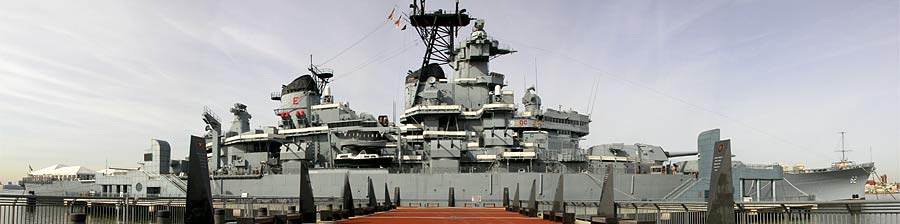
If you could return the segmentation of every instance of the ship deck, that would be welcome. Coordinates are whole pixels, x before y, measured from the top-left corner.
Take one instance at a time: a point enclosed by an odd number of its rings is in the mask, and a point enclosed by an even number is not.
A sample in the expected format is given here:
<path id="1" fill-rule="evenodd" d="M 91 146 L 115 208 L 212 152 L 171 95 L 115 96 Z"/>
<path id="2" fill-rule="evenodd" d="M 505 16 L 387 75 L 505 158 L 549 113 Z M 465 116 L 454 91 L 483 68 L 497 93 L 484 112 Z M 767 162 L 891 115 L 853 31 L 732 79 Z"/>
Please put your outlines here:
<path id="1" fill-rule="evenodd" d="M 422 223 L 437 224 L 483 224 L 487 223 L 508 224 L 533 224 L 542 223 L 549 224 L 553 222 L 536 217 L 529 217 L 515 213 L 506 211 L 502 208 L 430 208 L 402 207 L 397 209 L 386 212 L 373 214 L 368 216 L 353 218 L 337 222 L 341 224 L 377 224 L 381 223 L 404 224 Z"/>

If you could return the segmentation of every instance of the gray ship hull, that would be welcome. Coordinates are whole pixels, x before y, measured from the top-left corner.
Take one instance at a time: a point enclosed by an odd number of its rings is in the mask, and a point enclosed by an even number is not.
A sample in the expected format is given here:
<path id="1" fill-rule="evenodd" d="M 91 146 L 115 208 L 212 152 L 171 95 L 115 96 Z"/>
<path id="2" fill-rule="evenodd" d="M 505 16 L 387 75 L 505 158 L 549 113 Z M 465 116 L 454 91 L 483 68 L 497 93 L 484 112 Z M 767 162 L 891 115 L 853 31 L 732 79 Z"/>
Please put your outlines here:
<path id="1" fill-rule="evenodd" d="M 531 180 L 538 180 L 538 200 L 552 200 L 559 173 L 453 173 L 435 174 L 413 173 L 390 173 L 384 169 L 312 169 L 310 173 L 315 198 L 340 198 L 344 176 L 349 174 L 354 197 L 365 198 L 366 178 L 371 177 L 375 185 L 383 186 L 386 182 L 389 188 L 400 187 L 404 206 L 410 203 L 436 203 L 446 205 L 449 188 L 454 187 L 457 200 L 461 203 L 477 198 L 484 202 L 499 202 L 502 198 L 503 187 L 508 187 L 511 195 L 518 183 L 522 192 L 529 192 Z M 785 173 L 784 180 L 776 181 L 778 200 L 813 200 L 822 201 L 852 199 L 854 194 L 863 197 L 865 181 L 869 176 L 870 167 L 859 167 L 844 170 L 795 174 Z M 616 174 L 615 200 L 696 201 L 706 200 L 701 190 L 707 188 L 704 179 L 697 180 L 691 175 L 627 174 Z M 134 187 L 138 182 L 145 186 L 159 186 L 162 190 L 157 196 L 184 197 L 185 181 L 174 177 L 149 178 L 143 175 L 132 174 L 127 177 L 98 177 L 97 182 L 61 181 L 44 184 L 26 184 L 27 191 L 34 191 L 40 195 L 89 195 L 92 190 L 96 195 L 115 196 L 119 194 L 103 194 L 101 184 L 131 185 L 129 196 L 147 196 L 147 191 L 135 191 Z M 293 197 L 299 195 L 299 174 L 277 174 L 272 175 L 212 178 L 213 195 L 224 196 L 275 197 Z M 566 175 L 565 201 L 599 201 L 603 173 L 575 173 Z M 761 186 L 762 201 L 772 201 L 770 187 Z M 747 185 L 749 197 L 755 197 L 755 189 Z M 740 194 L 736 193 L 735 198 L 740 199 Z M 850 182 L 855 177 L 856 183 Z"/>
<path id="2" fill-rule="evenodd" d="M 552 200 L 560 174 L 550 173 L 468 173 L 446 174 L 413 174 L 389 173 L 385 170 L 362 170 L 331 169 L 327 170 L 311 170 L 310 174 L 315 197 L 319 198 L 340 197 L 344 178 L 349 172 L 354 198 L 366 198 L 366 178 L 371 177 L 375 186 L 383 186 L 386 182 L 389 188 L 400 187 L 402 206 L 411 203 L 439 203 L 442 207 L 447 205 L 449 188 L 453 186 L 456 200 L 461 204 L 475 199 L 500 206 L 503 188 L 508 187 L 511 195 L 518 183 L 522 192 L 529 192 L 532 180 L 537 180 L 537 200 Z M 255 179 L 214 179 L 213 194 L 236 196 L 244 195 L 265 197 L 270 196 L 299 196 L 299 175 L 268 175 Z M 694 178 L 687 175 L 622 174 L 615 177 L 621 180 L 616 182 L 616 198 L 622 200 L 660 200 L 681 184 Z M 599 200 L 602 184 L 602 174 L 581 174 L 565 174 L 565 201 L 594 201 Z"/>
<path id="3" fill-rule="evenodd" d="M 839 170 L 833 170 L 817 172 L 799 173 L 787 173 L 783 176 L 785 180 L 808 195 L 813 196 L 816 201 L 820 201 L 843 200 L 864 197 L 864 188 L 872 168 L 872 166 L 861 166 Z"/>

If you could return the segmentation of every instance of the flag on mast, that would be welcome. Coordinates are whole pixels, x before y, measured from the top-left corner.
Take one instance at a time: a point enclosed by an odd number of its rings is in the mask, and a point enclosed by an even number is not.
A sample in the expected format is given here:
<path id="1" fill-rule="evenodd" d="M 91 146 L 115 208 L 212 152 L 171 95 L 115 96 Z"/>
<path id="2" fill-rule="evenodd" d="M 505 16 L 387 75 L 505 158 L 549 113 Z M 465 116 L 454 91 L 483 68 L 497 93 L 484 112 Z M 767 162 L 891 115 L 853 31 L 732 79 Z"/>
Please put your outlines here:
<path id="1" fill-rule="evenodd" d="M 397 15 L 396 18 L 396 20 L 394 15 L 395 13 L 395 9 L 392 9 L 387 19 L 395 24 L 396 28 L 400 29 L 401 30 L 405 30 L 406 28 L 406 24 L 403 24 L 402 15 Z"/>

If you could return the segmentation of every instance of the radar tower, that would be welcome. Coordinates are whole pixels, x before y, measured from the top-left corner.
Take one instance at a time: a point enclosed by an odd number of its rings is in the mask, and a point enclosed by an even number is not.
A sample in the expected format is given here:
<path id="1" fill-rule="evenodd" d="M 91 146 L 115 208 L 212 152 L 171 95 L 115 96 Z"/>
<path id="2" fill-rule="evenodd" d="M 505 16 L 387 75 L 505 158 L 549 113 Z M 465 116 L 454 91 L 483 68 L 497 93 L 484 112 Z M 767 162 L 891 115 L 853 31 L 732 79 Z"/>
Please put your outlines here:
<path id="1" fill-rule="evenodd" d="M 845 134 L 848 132 L 844 131 L 839 131 L 841 132 L 837 132 L 841 135 L 841 149 L 836 151 L 837 152 L 841 152 L 842 156 L 841 158 L 841 162 L 844 163 L 848 162 L 846 155 L 846 151 L 847 152 L 853 151 L 845 148 Z"/>
<path id="2" fill-rule="evenodd" d="M 454 12 L 445 12 L 441 10 L 426 13 L 425 8 L 425 0 L 414 0 L 410 6 L 412 13 L 409 17 L 410 22 L 425 45 L 426 49 L 421 66 L 422 68 L 433 62 L 442 65 L 453 61 L 454 54 L 454 43 L 457 35 L 460 28 L 467 26 L 473 18 L 466 14 L 466 9 L 459 9 L 459 2 L 456 0 L 456 7 Z"/>

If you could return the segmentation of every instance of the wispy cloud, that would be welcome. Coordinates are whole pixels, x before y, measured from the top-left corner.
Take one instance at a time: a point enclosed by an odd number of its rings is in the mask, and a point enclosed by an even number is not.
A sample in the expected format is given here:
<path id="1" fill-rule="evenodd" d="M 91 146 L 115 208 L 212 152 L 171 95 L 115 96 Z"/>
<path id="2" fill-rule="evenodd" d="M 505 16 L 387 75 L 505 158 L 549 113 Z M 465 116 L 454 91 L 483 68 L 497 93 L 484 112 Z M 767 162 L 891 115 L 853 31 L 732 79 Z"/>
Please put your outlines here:
<path id="1" fill-rule="evenodd" d="M 665 1 L 464 1 L 460 4 L 478 18 L 487 19 L 487 33 L 520 51 L 497 59 L 490 69 L 507 75 L 507 88 L 521 94 L 525 85 L 537 84 L 546 107 L 585 108 L 594 79 L 600 81 L 590 134 L 582 146 L 613 142 L 656 144 L 675 151 L 694 150 L 697 132 L 720 127 L 726 137 L 734 138 L 739 159 L 759 163 L 806 163 L 810 166 L 829 165 L 836 130 L 847 130 L 855 148 L 873 148 L 880 171 L 900 176 L 900 167 L 887 165 L 900 157 L 900 74 L 900 27 L 898 2 L 885 0 L 861 3 L 842 1 L 693 1 L 676 3 Z M 133 166 L 150 138 L 170 140 L 176 155 L 184 153 L 188 135 L 204 133 L 199 116 L 201 106 L 208 105 L 227 119 L 227 108 L 237 101 L 248 104 L 254 126 L 275 125 L 274 103 L 267 95 L 304 72 L 311 53 L 318 59 L 329 58 L 381 24 L 391 8 L 405 9 L 405 3 L 316 1 L 265 3 L 233 1 L 196 1 L 167 4 L 152 2 L 95 2 L 89 5 L 58 2 L 9 2 L 0 11 L 0 180 L 18 179 L 27 163 L 38 167 L 60 162 L 100 167 L 106 158 L 121 166 Z M 419 38 L 410 30 L 381 29 L 328 64 L 337 71 L 333 91 L 339 100 L 350 102 L 356 110 L 376 114 L 390 114 L 392 100 L 402 105 L 399 92 L 404 74 L 421 63 L 421 45 L 412 45 Z M 453 1 L 429 1 L 429 7 L 451 6 Z M 867 150 L 857 150 L 852 158 L 868 159 Z M 464 38 L 470 30 L 464 28 L 460 33 Z"/>

